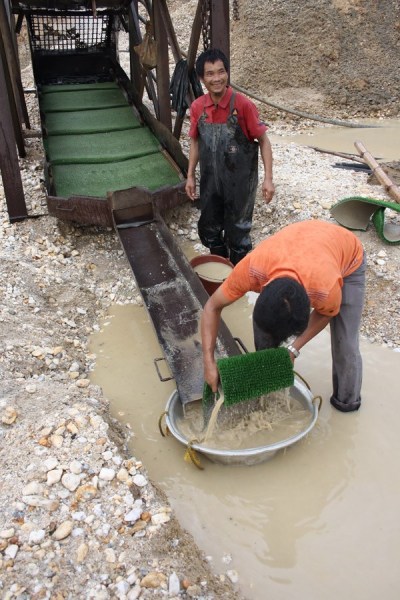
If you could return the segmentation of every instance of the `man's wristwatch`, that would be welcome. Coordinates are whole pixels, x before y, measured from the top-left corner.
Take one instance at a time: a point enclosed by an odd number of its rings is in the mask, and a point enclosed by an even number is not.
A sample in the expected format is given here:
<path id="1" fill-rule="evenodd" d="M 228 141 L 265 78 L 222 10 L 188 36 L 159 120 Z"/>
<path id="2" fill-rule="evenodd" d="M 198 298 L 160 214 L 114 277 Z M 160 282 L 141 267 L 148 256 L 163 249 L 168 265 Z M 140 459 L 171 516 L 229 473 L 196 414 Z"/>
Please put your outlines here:
<path id="1" fill-rule="evenodd" d="M 291 345 L 287 345 L 287 349 L 293 354 L 295 358 L 299 358 L 297 357 L 301 354 L 300 353 L 295 347 Z"/>

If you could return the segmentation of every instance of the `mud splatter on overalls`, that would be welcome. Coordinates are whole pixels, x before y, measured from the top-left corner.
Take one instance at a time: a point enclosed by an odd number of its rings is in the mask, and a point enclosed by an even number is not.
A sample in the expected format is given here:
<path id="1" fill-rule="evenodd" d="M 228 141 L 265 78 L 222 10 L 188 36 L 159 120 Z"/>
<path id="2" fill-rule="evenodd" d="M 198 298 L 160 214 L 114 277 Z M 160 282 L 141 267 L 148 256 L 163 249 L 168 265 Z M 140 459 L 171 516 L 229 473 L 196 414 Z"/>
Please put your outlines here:
<path id="1" fill-rule="evenodd" d="M 200 202 L 201 214 L 198 224 L 198 232 L 203 245 L 209 248 L 212 253 L 227 257 L 236 265 L 252 248 L 250 233 L 255 199 L 258 181 L 258 143 L 248 140 L 238 123 L 237 112 L 234 106 L 235 93 L 233 93 L 230 102 L 229 116 L 226 123 L 207 123 L 205 105 L 198 122 L 199 137 L 200 183 Z"/>

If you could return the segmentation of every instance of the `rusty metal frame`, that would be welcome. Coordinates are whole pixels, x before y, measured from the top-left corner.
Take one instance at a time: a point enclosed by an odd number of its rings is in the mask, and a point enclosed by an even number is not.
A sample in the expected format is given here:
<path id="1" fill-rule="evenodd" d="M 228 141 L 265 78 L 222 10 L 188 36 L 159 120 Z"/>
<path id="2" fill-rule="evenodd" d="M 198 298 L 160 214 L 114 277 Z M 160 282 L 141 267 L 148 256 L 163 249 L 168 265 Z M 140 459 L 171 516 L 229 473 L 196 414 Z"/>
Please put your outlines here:
<path id="1" fill-rule="evenodd" d="M 131 80 L 127 77 L 129 84 L 124 84 L 135 104 L 140 106 L 140 113 L 153 132 L 175 161 L 184 176 L 187 170 L 187 159 L 184 155 L 178 141 L 181 133 L 182 122 L 176 121 L 173 137 L 169 89 L 168 39 L 175 59 L 181 55 L 166 2 L 162 0 L 150 2 L 142 2 L 154 20 L 156 38 L 159 43 L 159 56 L 155 86 L 153 73 L 147 73 L 147 79 L 132 47 L 141 39 L 138 10 L 138 0 L 96 0 L 96 10 L 108 10 L 117 15 L 121 10 L 128 15 L 130 42 L 131 68 Z M 1 168 L 10 220 L 25 218 L 27 213 L 19 166 L 14 147 L 16 145 L 21 157 L 26 156 L 21 121 L 21 117 L 29 128 L 29 120 L 24 99 L 18 61 L 11 56 L 12 37 L 7 39 L 8 62 L 5 56 L 4 43 L 1 59 L 1 97 L 0 112 L 2 144 L 0 150 Z M 61 219 L 74 220 L 80 216 L 87 223 L 92 213 L 93 223 L 110 225 L 110 212 L 104 199 L 79 197 L 64 199 L 48 195 L 49 210 Z M 211 0 L 212 22 L 212 45 L 218 45 L 229 57 L 229 0 Z M 24 15 L 34 11 L 47 12 L 76 10 L 77 2 L 71 3 L 67 0 L 11 0 L 10 5 L 14 14 L 18 16 L 19 26 Z M 199 0 L 189 48 L 188 67 L 193 69 L 201 30 L 200 14 L 203 0 Z M 144 84 L 152 100 L 157 118 L 141 103 Z M 79 4 L 87 10 L 93 10 L 92 2 L 83 0 Z M 166 201 L 168 205 L 177 201 L 176 193 L 172 192 L 172 202 Z M 0 0 L 2 9 L 8 0 Z M 10 60 L 13 67 L 13 74 L 9 68 Z M 182 191 L 178 198 L 182 202 Z"/>

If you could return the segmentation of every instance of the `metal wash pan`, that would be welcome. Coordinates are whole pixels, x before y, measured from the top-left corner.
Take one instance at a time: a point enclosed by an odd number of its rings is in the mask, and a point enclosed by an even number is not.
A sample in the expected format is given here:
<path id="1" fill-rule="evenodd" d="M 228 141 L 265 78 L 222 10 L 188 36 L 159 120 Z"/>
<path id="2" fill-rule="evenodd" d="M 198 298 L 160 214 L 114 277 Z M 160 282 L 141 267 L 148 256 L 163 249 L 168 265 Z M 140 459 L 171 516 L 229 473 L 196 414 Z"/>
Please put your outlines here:
<path id="1" fill-rule="evenodd" d="M 166 405 L 165 418 L 167 429 L 176 439 L 190 450 L 201 454 L 214 462 L 229 465 L 254 465 L 270 459 L 278 452 L 300 441 L 312 430 L 317 420 L 322 400 L 320 396 L 314 397 L 306 382 L 296 374 L 294 384 L 290 389 L 290 397 L 299 402 L 310 414 L 310 418 L 303 430 L 281 441 L 262 446 L 231 450 L 211 448 L 201 444 L 189 441 L 180 430 L 179 424 L 184 418 L 184 409 L 176 390 L 172 393 Z"/>

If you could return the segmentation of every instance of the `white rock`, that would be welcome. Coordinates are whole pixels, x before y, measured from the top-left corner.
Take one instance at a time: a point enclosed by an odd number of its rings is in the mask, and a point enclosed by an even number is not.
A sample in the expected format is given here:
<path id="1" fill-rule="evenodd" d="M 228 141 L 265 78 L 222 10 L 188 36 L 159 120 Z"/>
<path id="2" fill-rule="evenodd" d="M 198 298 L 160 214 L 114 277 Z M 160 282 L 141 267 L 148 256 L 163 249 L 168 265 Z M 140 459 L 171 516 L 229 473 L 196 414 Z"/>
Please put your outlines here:
<path id="1" fill-rule="evenodd" d="M 77 460 L 73 460 L 70 464 L 69 468 L 70 468 L 71 473 L 78 474 L 82 473 L 83 467 L 81 462 Z"/>
<path id="2" fill-rule="evenodd" d="M 86 517 L 86 513 L 82 511 L 77 511 L 72 513 L 72 518 L 77 521 L 84 521 Z"/>
<path id="3" fill-rule="evenodd" d="M 80 484 L 81 480 L 79 476 L 73 473 L 65 473 L 62 478 L 61 481 L 64 487 L 70 491 L 75 491 L 78 487 Z"/>
<path id="4" fill-rule="evenodd" d="M 142 512 L 142 508 L 140 507 L 135 507 L 124 516 L 124 521 L 129 522 L 134 522 L 138 520 L 139 519 Z"/>
<path id="5" fill-rule="evenodd" d="M 29 543 L 32 544 L 40 544 L 44 539 L 46 534 L 45 530 L 41 529 L 37 530 L 35 530 L 30 532 L 29 539 Z"/>
<path id="6" fill-rule="evenodd" d="M 180 582 L 179 578 L 175 572 L 172 572 L 169 577 L 168 588 L 168 592 L 170 596 L 176 596 L 179 594 L 180 590 Z"/>
<path id="7" fill-rule="evenodd" d="M 17 554 L 19 549 L 18 545 L 14 544 L 12 544 L 8 546 L 4 552 L 5 556 L 6 556 L 11 559 L 13 559 L 15 558 Z"/>
<path id="8" fill-rule="evenodd" d="M 151 520 L 152 524 L 155 525 L 159 525 L 167 522 L 170 521 L 170 517 L 171 516 L 166 513 L 163 512 L 152 515 Z"/>
<path id="9" fill-rule="evenodd" d="M 53 470 L 47 472 L 47 485 L 51 486 L 59 482 L 61 479 L 63 473 L 63 469 L 53 469 Z"/>
<path id="10" fill-rule="evenodd" d="M 106 548 L 104 552 L 106 562 L 111 563 L 115 563 L 116 561 L 116 556 L 114 550 L 111 548 Z"/>
<path id="11" fill-rule="evenodd" d="M 133 495 L 130 493 L 129 493 L 125 495 L 123 499 L 126 506 L 128 507 L 133 506 L 135 501 Z"/>
<path id="12" fill-rule="evenodd" d="M 130 588 L 130 586 L 128 582 L 124 580 L 120 580 L 115 586 L 118 593 L 118 594 L 123 595 L 125 596 L 129 590 Z"/>
<path id="13" fill-rule="evenodd" d="M 8 528 L 10 529 L 5 529 L 1 531 L 0 532 L 0 537 L 3 539 L 8 539 L 14 536 L 15 532 L 15 529 L 13 528 Z"/>
<path id="14" fill-rule="evenodd" d="M 52 444 L 55 448 L 61 448 L 64 440 L 62 436 L 54 434 L 49 438 Z"/>
<path id="15" fill-rule="evenodd" d="M 101 517 L 103 514 L 103 510 L 101 506 L 102 505 L 96 504 L 93 508 L 93 512 L 97 517 Z"/>
<path id="16" fill-rule="evenodd" d="M 57 491 L 57 496 L 63 500 L 64 500 L 69 497 L 71 492 L 68 490 L 64 488 Z"/>
<path id="17" fill-rule="evenodd" d="M 114 469 L 110 468 L 103 467 L 100 471 L 99 475 L 99 479 L 107 481 L 111 481 L 114 479 L 115 475 L 116 474 Z"/>
<path id="18" fill-rule="evenodd" d="M 43 493 L 44 487 L 43 485 L 36 481 L 33 481 L 28 484 L 22 489 L 22 495 L 25 496 L 36 495 L 40 495 Z"/>
<path id="19" fill-rule="evenodd" d="M 56 468 L 58 464 L 58 460 L 54 457 L 50 457 L 43 462 L 44 467 L 46 471 L 50 471 Z"/>
<path id="20" fill-rule="evenodd" d="M 137 474 L 133 476 L 133 481 L 138 487 L 142 487 L 146 485 L 148 483 L 146 478 L 141 474 Z"/>
<path id="21" fill-rule="evenodd" d="M 128 593 L 127 596 L 127 600 L 137 600 L 139 597 L 141 593 L 142 589 L 140 586 L 141 585 L 137 585 L 131 589 Z"/>
<path id="22" fill-rule="evenodd" d="M 239 581 L 239 576 L 236 570 L 228 570 L 226 573 L 227 577 L 229 578 L 231 582 L 235 584 L 236 583 Z"/>
<path id="23" fill-rule="evenodd" d="M 57 500 L 44 498 L 40 496 L 34 495 L 22 496 L 22 501 L 29 506 L 40 507 L 50 511 L 56 510 L 59 506 L 59 501 Z"/>
<path id="24" fill-rule="evenodd" d="M 131 585 L 135 584 L 138 579 L 138 575 L 135 568 L 131 569 L 130 570 L 127 574 L 128 575 L 127 580 L 130 585 Z"/>

